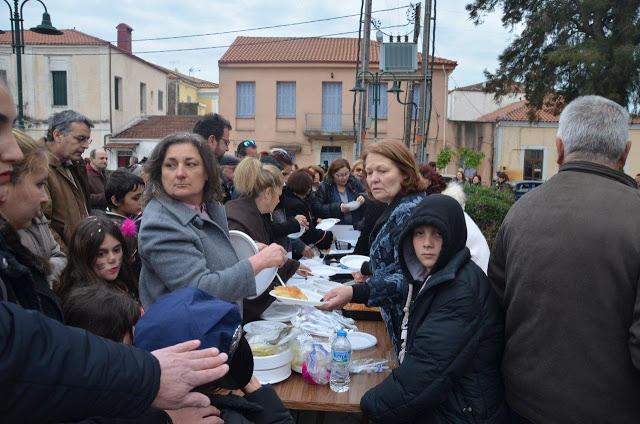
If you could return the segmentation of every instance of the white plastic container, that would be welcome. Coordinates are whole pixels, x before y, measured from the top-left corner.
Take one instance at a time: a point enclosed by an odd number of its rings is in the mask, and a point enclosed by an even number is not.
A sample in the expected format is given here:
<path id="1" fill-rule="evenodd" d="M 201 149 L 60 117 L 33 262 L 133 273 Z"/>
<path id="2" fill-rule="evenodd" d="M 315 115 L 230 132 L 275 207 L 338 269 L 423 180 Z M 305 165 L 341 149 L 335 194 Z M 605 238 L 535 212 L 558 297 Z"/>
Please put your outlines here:
<path id="1" fill-rule="evenodd" d="M 293 358 L 293 354 L 291 350 L 287 350 L 275 355 L 260 357 L 254 357 L 254 374 L 261 384 L 273 384 L 287 379 L 291 374 L 291 362 Z"/>

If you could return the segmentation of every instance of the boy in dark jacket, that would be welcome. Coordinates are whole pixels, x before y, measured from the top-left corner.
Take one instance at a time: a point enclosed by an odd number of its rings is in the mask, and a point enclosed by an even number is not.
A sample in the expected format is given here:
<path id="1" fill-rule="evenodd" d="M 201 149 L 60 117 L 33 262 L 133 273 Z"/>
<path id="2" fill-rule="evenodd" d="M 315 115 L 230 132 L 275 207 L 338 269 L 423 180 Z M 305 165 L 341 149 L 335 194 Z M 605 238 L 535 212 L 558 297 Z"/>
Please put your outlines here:
<path id="1" fill-rule="evenodd" d="M 366 393 L 361 400 L 361 407 L 364 414 L 374 421 L 382 423 L 502 423 L 506 421 L 506 407 L 500 372 L 500 366 L 504 343 L 504 319 L 503 312 L 485 274 L 470 258 L 470 252 L 465 246 L 467 233 L 463 210 L 457 201 L 446 195 L 430 195 L 416 207 L 406 222 L 401 235 L 397 257 L 404 276 L 404 315 L 402 329 L 402 348 L 399 355 L 401 365 L 379 385 Z"/>

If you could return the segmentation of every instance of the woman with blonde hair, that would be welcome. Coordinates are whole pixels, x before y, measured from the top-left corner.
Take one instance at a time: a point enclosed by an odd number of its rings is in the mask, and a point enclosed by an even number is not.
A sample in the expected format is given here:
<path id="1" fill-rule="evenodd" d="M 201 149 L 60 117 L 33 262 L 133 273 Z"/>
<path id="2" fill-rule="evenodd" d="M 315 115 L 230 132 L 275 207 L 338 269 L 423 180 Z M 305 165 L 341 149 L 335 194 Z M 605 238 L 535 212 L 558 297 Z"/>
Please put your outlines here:
<path id="1" fill-rule="evenodd" d="M 246 234 L 258 243 L 269 244 L 273 242 L 273 236 L 271 228 L 271 214 L 279 203 L 284 184 L 284 179 L 280 170 L 274 166 L 261 163 L 258 159 L 246 156 L 236 168 L 234 175 L 234 182 L 236 190 L 240 197 L 225 204 L 228 226 L 230 230 L 237 230 Z M 256 321 L 275 299 L 269 295 L 270 287 L 256 299 L 243 301 L 243 322 Z M 287 281 L 296 272 L 305 277 L 311 269 L 292 259 L 288 259 L 278 272 L 283 281 Z M 274 279 L 272 286 L 276 284 Z"/>
<path id="2" fill-rule="evenodd" d="M 429 184 L 419 172 L 418 165 L 410 151 L 400 142 L 393 140 L 386 140 L 369 147 L 363 156 L 367 182 L 367 190 L 369 197 L 386 204 L 386 209 L 374 224 L 371 234 L 370 262 L 364 264 L 360 272 L 354 273 L 354 278 L 357 284 L 335 288 L 323 297 L 329 303 L 317 308 L 327 310 L 340 309 L 348 302 L 364 303 L 370 306 L 380 306 L 382 315 L 396 352 L 400 352 L 401 342 L 401 325 L 403 314 L 403 275 L 395 260 L 401 231 L 405 221 L 415 207 L 426 198 L 426 190 Z"/>
<path id="3" fill-rule="evenodd" d="M 363 159 L 359 159 L 355 161 L 354 161 L 351 168 L 351 171 L 354 176 L 361 181 L 364 182 L 365 177 L 364 166 L 364 161 Z"/>

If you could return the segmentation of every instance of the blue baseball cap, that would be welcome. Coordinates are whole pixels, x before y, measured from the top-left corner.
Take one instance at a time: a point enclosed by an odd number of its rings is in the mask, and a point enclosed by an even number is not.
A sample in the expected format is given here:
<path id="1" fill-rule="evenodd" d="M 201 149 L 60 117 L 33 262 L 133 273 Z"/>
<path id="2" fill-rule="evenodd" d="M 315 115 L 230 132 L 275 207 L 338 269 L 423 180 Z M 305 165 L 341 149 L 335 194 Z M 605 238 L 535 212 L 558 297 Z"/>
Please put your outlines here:
<path id="1" fill-rule="evenodd" d="M 162 297 L 149 308 L 136 324 L 133 345 L 148 352 L 196 339 L 201 341 L 200 349 L 215 347 L 228 355 L 229 372 L 223 377 L 209 384 L 232 390 L 241 389 L 247 385 L 253 373 L 253 356 L 247 341 L 243 336 L 242 321 L 238 307 L 234 304 L 222 301 L 197 288 L 192 287 L 174 291 Z"/>

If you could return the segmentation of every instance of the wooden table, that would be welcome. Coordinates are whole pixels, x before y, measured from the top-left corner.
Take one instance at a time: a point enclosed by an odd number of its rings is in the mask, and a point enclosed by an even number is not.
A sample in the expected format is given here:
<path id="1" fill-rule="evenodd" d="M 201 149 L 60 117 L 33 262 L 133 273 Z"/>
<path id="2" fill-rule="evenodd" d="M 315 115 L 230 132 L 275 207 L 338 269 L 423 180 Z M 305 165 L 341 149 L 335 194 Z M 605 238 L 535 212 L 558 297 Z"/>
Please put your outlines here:
<path id="1" fill-rule="evenodd" d="M 351 374 L 351 381 L 349 391 L 342 393 L 336 393 L 330 390 L 329 385 L 312 385 L 304 381 L 301 375 L 295 372 L 286 380 L 273 386 L 286 407 L 295 410 L 330 411 L 356 413 L 361 412 L 360 405 L 360 400 L 367 391 L 380 383 L 389 375 L 391 371 L 384 371 L 380 373 L 369 373 Z M 366 349 L 352 352 L 352 359 L 377 358 L 387 358 L 388 352 L 393 350 L 389 336 L 382 321 L 355 321 L 359 330 L 373 335 L 379 340 L 376 346 Z"/>

